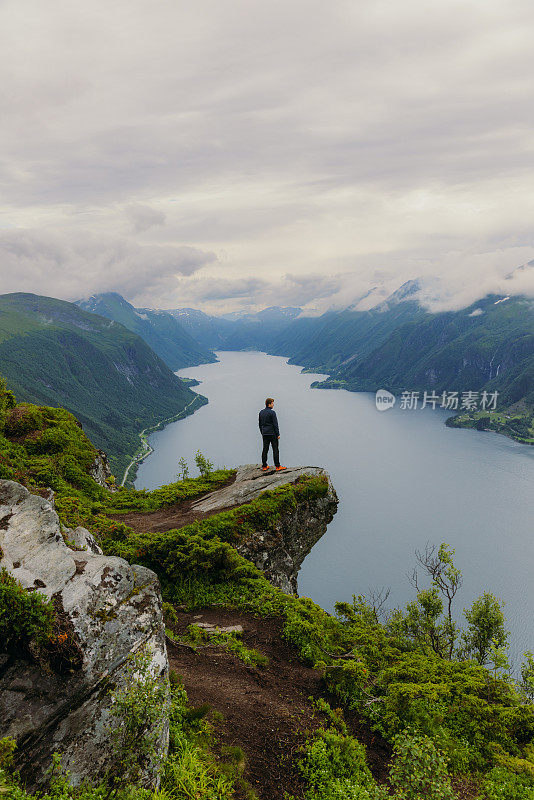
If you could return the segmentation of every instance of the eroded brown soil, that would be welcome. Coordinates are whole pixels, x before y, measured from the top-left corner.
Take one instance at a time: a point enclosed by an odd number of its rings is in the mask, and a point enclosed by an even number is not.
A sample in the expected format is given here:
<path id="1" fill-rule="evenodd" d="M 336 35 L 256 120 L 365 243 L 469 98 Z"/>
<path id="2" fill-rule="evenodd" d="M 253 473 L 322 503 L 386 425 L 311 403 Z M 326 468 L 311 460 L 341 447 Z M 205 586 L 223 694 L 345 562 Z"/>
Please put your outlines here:
<path id="1" fill-rule="evenodd" d="M 222 483 L 209 492 L 199 495 L 153 511 L 143 512 L 128 512 L 124 514 L 107 514 L 108 517 L 129 526 L 136 532 L 165 532 L 169 530 L 181 528 L 194 522 L 222 512 L 229 509 L 220 509 L 210 512 L 198 512 L 192 511 L 192 504 L 211 493 L 235 483 L 235 475 L 232 475 L 226 482 Z"/>
<path id="2" fill-rule="evenodd" d="M 299 752 L 308 734 L 324 723 L 324 718 L 314 709 L 313 700 L 323 695 L 320 673 L 302 664 L 297 657 L 295 648 L 281 637 L 282 623 L 278 618 L 259 618 L 226 610 L 210 609 L 191 613 L 180 613 L 178 623 L 172 627 L 182 634 L 190 623 L 208 622 L 222 626 L 240 624 L 244 627 L 243 642 L 249 647 L 253 647 L 269 658 L 268 666 L 261 668 L 249 668 L 229 653 L 211 647 L 194 651 L 168 642 L 170 665 L 182 678 L 191 703 L 195 706 L 206 704 L 224 716 L 224 722 L 214 724 L 222 745 L 239 746 L 247 756 L 244 776 L 261 800 L 282 800 L 285 791 L 299 799 L 303 797 L 303 783 L 297 767 Z M 367 745 L 369 766 L 379 780 L 384 780 L 389 753 L 382 742 L 360 723 L 355 714 L 346 714 L 345 718 L 350 730 Z M 332 699 L 333 707 L 340 704 Z"/>

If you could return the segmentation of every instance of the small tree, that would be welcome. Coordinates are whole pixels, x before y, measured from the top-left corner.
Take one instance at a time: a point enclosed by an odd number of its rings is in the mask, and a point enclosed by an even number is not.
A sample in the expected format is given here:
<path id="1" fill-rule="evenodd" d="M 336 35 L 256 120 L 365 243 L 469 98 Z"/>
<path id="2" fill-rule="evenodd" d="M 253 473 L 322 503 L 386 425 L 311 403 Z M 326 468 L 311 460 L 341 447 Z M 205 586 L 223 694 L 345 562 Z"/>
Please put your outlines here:
<path id="1" fill-rule="evenodd" d="M 502 648 L 506 647 L 509 634 L 505 628 L 505 620 L 502 608 L 503 604 L 489 592 L 485 592 L 482 596 L 474 601 L 470 609 L 464 610 L 464 614 L 469 624 L 462 636 L 462 645 L 460 649 L 460 655 L 475 658 L 480 665 L 488 662 L 492 648 Z"/>
<path id="2" fill-rule="evenodd" d="M 526 661 L 521 666 L 521 687 L 527 698 L 532 702 L 534 702 L 534 655 L 531 651 L 527 651 L 524 655 Z"/>
<path id="3" fill-rule="evenodd" d="M 500 677 L 506 680 L 511 668 L 505 647 L 499 645 L 496 639 L 493 639 L 489 649 L 488 659 L 489 665 L 493 672 L 495 678 Z M 500 670 L 503 674 L 499 675 Z"/>
<path id="4" fill-rule="evenodd" d="M 353 595 L 353 602 L 336 602 L 335 607 L 336 612 L 347 624 L 351 624 L 360 618 L 370 624 L 379 624 L 388 617 L 390 612 L 386 609 L 386 604 L 390 594 L 390 587 L 384 587 L 380 590 L 370 590 L 368 595 Z"/>
<path id="5" fill-rule="evenodd" d="M 143 783 L 143 779 L 147 772 L 156 770 L 162 758 L 161 748 L 165 722 L 169 704 L 169 695 L 167 683 L 163 677 L 154 676 L 151 666 L 151 652 L 146 648 L 139 653 L 130 657 L 124 687 L 113 691 L 110 712 L 113 719 L 110 729 L 110 735 L 114 756 L 113 764 L 108 771 L 108 780 L 111 791 L 127 783 Z"/>
<path id="6" fill-rule="evenodd" d="M 202 453 L 198 449 L 195 458 L 195 462 L 202 477 L 209 477 L 214 468 L 213 462 L 209 461 Z"/>
<path id="7" fill-rule="evenodd" d="M 409 638 L 424 649 L 429 648 L 441 657 L 447 658 L 450 647 L 450 640 L 446 624 L 440 621 L 443 611 L 443 602 L 440 597 L 437 588 L 434 586 L 429 589 L 419 591 L 416 600 L 407 604 L 406 611 L 402 621 L 402 630 Z"/>
<path id="8" fill-rule="evenodd" d="M 22 649 L 28 652 L 34 647 L 40 648 L 51 637 L 54 617 L 54 609 L 52 603 L 41 593 L 28 591 L 3 567 L 0 571 L 0 650 L 10 652 L 17 652 Z"/>
<path id="9" fill-rule="evenodd" d="M 420 565 L 432 580 L 432 586 L 429 590 L 421 588 L 417 569 L 412 574 L 412 582 L 418 593 L 417 600 L 407 606 L 407 614 L 404 625 L 406 634 L 419 644 L 428 645 L 441 657 L 451 659 L 458 636 L 458 625 L 453 621 L 452 608 L 453 599 L 463 583 L 461 571 L 454 566 L 452 558 L 455 551 L 443 542 L 437 549 L 435 545 L 427 544 L 424 552 L 416 551 L 416 557 Z M 444 612 L 445 618 L 440 620 Z"/>
<path id="10" fill-rule="evenodd" d="M 184 481 L 189 477 L 189 468 L 186 459 L 182 456 L 179 460 L 178 464 L 179 466 L 178 479 Z"/>

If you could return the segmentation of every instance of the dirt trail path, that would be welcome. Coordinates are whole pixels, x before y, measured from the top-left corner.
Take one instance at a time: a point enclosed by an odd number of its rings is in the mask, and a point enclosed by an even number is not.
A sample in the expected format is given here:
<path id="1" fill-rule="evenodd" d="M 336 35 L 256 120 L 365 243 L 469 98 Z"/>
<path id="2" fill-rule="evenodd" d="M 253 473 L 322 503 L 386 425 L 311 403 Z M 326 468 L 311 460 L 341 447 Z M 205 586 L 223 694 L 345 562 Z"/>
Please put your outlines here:
<path id="1" fill-rule="evenodd" d="M 297 768 L 297 760 L 307 732 L 311 732 L 324 723 L 324 718 L 314 710 L 311 698 L 322 697 L 320 673 L 299 662 L 295 649 L 281 637 L 282 624 L 279 618 L 259 618 L 222 609 L 211 609 L 190 613 L 179 613 L 179 622 L 172 627 L 182 634 L 190 623 L 207 622 L 223 626 L 240 624 L 244 627 L 243 642 L 249 647 L 253 647 L 269 658 L 268 666 L 261 668 L 247 667 L 232 655 L 214 648 L 200 649 L 196 652 L 168 643 L 170 666 L 181 676 L 192 704 L 197 707 L 206 703 L 224 716 L 224 721 L 215 725 L 221 744 L 241 747 L 247 758 L 244 776 L 262 800 L 282 800 L 285 792 L 302 799 L 303 783 Z M 367 744 L 369 765 L 379 779 L 383 777 L 387 751 L 371 732 L 359 725 L 355 715 L 346 716 L 348 726 L 359 739 Z"/>
<path id="2" fill-rule="evenodd" d="M 136 532 L 162 532 L 183 527 L 195 521 L 204 519 L 227 509 L 219 509 L 209 512 L 201 512 L 192 510 L 192 505 L 213 492 L 231 485 L 235 482 L 235 475 L 215 489 L 193 498 L 180 501 L 175 504 L 152 511 L 138 512 L 130 512 L 123 514 L 107 514 L 110 518 L 129 526 Z"/>

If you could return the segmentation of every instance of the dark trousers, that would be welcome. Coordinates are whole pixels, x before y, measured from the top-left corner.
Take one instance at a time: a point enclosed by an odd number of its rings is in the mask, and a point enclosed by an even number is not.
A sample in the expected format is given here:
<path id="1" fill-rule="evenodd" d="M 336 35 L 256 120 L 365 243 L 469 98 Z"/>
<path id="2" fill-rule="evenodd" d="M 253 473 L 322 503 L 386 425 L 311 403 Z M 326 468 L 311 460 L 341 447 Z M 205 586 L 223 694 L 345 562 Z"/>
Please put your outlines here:
<path id="1" fill-rule="evenodd" d="M 279 456 L 279 452 L 278 437 L 275 435 L 263 435 L 262 465 L 263 467 L 267 466 L 267 461 L 269 446 L 272 446 L 273 455 L 275 467 L 280 466 Z"/>

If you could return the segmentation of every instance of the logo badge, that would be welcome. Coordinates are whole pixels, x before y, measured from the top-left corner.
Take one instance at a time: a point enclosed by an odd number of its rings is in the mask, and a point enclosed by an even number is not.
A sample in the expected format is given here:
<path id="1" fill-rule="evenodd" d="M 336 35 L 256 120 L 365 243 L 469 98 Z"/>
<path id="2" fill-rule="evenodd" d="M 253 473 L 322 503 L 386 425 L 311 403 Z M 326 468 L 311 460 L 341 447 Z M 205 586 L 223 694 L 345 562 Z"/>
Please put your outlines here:
<path id="1" fill-rule="evenodd" d="M 376 393 L 375 397 L 375 401 L 377 410 L 382 411 L 387 410 L 391 408 L 395 405 L 396 400 L 395 396 L 388 391 L 384 389 L 379 389 Z"/>

